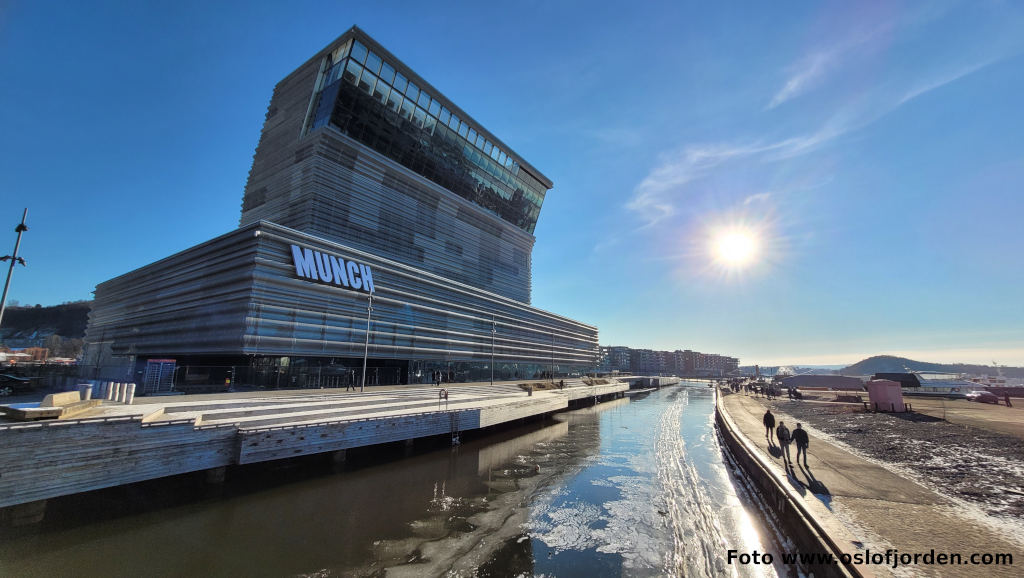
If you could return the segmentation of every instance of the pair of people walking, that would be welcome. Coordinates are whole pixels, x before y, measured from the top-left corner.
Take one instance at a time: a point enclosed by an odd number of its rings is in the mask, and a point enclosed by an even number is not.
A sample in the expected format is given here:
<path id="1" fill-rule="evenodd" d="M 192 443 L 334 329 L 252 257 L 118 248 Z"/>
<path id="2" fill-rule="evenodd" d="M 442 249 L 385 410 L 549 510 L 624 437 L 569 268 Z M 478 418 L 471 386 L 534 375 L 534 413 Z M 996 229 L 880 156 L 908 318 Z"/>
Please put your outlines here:
<path id="1" fill-rule="evenodd" d="M 790 443 L 795 443 L 797 447 L 796 461 L 799 463 L 802 454 L 805 467 L 810 467 L 807 463 L 807 450 L 809 446 L 809 436 L 798 422 L 792 433 L 783 421 L 779 421 L 778 426 L 775 427 L 775 416 L 768 409 L 763 418 L 763 423 L 766 429 L 766 437 L 771 445 L 773 433 L 777 440 L 785 463 L 792 464 L 792 460 L 789 447 Z"/>

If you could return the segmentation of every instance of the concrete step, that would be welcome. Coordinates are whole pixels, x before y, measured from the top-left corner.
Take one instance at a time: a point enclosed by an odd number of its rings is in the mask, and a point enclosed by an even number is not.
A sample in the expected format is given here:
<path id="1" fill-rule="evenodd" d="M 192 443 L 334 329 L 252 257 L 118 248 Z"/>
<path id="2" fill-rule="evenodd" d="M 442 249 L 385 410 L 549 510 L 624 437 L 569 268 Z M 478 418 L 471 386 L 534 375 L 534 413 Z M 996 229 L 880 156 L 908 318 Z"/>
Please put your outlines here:
<path id="1" fill-rule="evenodd" d="M 482 401 L 492 401 L 500 399 L 508 399 L 523 395 L 488 396 L 485 400 L 478 396 L 450 398 L 447 405 L 439 405 L 437 398 L 395 403 L 363 404 L 357 406 L 345 404 L 334 404 L 327 406 L 311 407 L 307 404 L 300 410 L 289 408 L 296 411 L 283 411 L 276 413 L 263 413 L 247 416 L 226 417 L 219 415 L 208 417 L 204 414 L 200 424 L 204 426 L 222 424 L 237 424 L 239 428 L 247 428 L 264 427 L 298 421 L 309 422 L 351 419 L 360 419 L 369 415 L 414 413 L 443 410 L 454 410 L 460 407 L 477 405 Z"/>

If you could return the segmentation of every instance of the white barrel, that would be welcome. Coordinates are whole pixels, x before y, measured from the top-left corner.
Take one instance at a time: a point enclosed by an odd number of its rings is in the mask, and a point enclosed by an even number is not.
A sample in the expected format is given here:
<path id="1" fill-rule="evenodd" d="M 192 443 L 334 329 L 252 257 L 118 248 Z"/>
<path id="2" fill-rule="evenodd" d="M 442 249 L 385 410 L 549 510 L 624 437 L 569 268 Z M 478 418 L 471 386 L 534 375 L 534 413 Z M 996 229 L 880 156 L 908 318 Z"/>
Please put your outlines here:
<path id="1" fill-rule="evenodd" d="M 79 384 L 80 395 L 80 399 L 84 401 L 90 400 L 92 397 L 93 385 L 90 383 Z"/>
<path id="2" fill-rule="evenodd" d="M 135 394 L 136 384 L 134 383 L 128 383 L 125 398 L 125 404 L 132 404 L 134 399 Z"/>

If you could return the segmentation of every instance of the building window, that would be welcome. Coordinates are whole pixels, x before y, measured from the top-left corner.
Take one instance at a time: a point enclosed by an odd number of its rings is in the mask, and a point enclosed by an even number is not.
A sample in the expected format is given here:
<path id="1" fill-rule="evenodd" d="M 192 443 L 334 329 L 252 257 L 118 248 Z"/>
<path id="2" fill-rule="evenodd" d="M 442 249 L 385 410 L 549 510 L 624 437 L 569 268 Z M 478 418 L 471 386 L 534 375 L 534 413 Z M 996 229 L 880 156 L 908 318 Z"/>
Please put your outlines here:
<path id="1" fill-rule="evenodd" d="M 376 77 L 366 70 L 364 70 L 361 75 L 360 81 L 358 85 L 360 89 L 369 94 L 372 94 L 376 81 Z"/>
<path id="2" fill-rule="evenodd" d="M 353 44 L 351 52 L 351 57 L 355 60 L 360 64 L 362 64 L 366 57 L 368 52 L 367 48 L 363 44 L 356 40 Z"/>
<path id="3" fill-rule="evenodd" d="M 387 107 L 394 112 L 398 113 L 401 109 L 402 104 L 402 98 L 401 93 L 397 90 L 392 90 L 389 95 L 387 103 Z"/>
<path id="4" fill-rule="evenodd" d="M 362 67 L 353 61 L 349 60 L 346 66 L 343 76 L 344 79 L 353 84 L 357 84 L 362 73 Z"/>
<path id="5" fill-rule="evenodd" d="M 393 88 L 398 91 L 403 93 L 407 90 L 408 83 L 407 79 L 400 73 L 396 73 L 394 82 L 392 84 Z"/>
<path id="6" fill-rule="evenodd" d="M 371 71 L 372 73 L 377 74 L 379 73 L 382 62 L 381 58 L 377 55 L 371 51 L 368 54 L 365 65 L 365 68 Z"/>

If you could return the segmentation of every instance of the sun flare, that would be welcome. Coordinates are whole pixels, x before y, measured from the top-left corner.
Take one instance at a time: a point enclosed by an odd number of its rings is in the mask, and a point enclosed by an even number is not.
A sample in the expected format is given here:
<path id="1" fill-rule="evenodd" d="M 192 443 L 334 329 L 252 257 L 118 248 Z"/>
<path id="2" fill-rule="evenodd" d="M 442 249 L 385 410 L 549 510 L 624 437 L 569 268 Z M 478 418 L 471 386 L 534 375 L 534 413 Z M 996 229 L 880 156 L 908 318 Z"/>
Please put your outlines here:
<path id="1" fill-rule="evenodd" d="M 752 264 L 758 254 L 759 242 L 757 237 L 752 231 L 741 228 L 731 228 L 719 231 L 712 237 L 712 251 L 715 259 L 720 263 L 731 268 L 742 268 Z"/>

